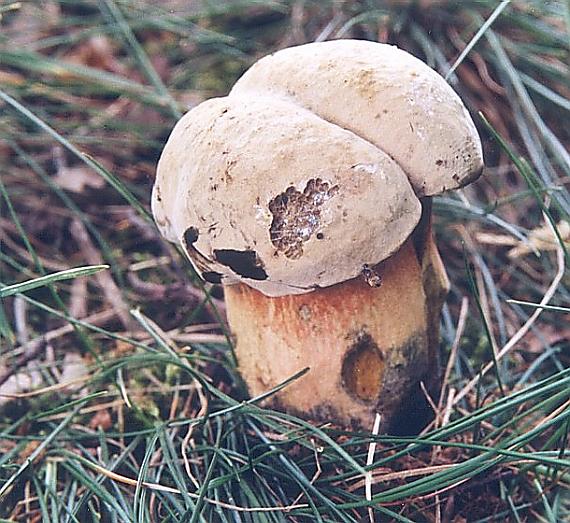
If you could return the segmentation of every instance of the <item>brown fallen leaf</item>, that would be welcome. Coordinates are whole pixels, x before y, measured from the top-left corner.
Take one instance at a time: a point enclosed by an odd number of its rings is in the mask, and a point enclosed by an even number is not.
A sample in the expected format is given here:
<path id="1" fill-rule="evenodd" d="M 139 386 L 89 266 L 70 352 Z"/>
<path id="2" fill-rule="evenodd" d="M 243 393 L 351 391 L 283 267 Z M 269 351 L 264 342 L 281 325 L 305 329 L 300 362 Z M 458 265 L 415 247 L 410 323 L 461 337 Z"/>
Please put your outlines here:
<path id="1" fill-rule="evenodd" d="M 534 336 L 526 341 L 526 351 L 532 353 L 543 353 L 545 344 L 552 345 L 561 343 L 565 341 L 570 341 L 570 327 L 561 327 L 564 325 L 570 325 L 570 315 L 561 315 L 559 325 L 553 325 L 550 324 L 544 325 L 540 328 L 540 337 Z"/>
<path id="2" fill-rule="evenodd" d="M 62 372 L 60 382 L 65 383 L 69 382 L 74 384 L 73 385 L 69 385 L 68 390 L 76 390 L 82 386 L 81 379 L 89 374 L 88 366 L 80 354 L 75 352 L 70 352 L 65 354 L 62 367 Z"/>
<path id="3" fill-rule="evenodd" d="M 113 424 L 112 417 L 108 409 L 104 409 L 95 413 L 89 422 L 89 427 L 93 430 L 102 429 L 100 430 L 106 431 L 112 428 Z"/>
<path id="4" fill-rule="evenodd" d="M 64 59 L 69 62 L 78 64 L 122 75 L 126 75 L 128 71 L 127 67 L 117 59 L 115 55 L 116 49 L 110 39 L 103 35 L 95 35 L 81 43 L 70 52 L 65 55 Z"/>
<path id="5" fill-rule="evenodd" d="M 46 0 L 40 3 L 38 2 L 14 2 L 15 8 L 12 10 L 16 12 L 9 21 L 3 31 L 9 42 L 12 49 L 18 49 L 30 44 L 36 42 L 49 35 L 49 31 L 55 28 L 60 21 L 61 17 L 61 10 L 58 2 L 50 0 Z"/>
<path id="6" fill-rule="evenodd" d="M 0 387 L 0 408 L 11 401 L 13 399 L 20 393 L 35 389 L 40 386 L 43 382 L 42 378 L 39 372 L 35 371 L 23 371 L 11 375 Z"/>
<path id="7" fill-rule="evenodd" d="M 77 193 L 83 193 L 87 188 L 100 189 L 105 186 L 105 180 L 88 167 L 79 165 L 74 167 L 64 167 L 58 170 L 57 174 L 53 177 L 53 181 L 60 187 L 65 190 Z"/>

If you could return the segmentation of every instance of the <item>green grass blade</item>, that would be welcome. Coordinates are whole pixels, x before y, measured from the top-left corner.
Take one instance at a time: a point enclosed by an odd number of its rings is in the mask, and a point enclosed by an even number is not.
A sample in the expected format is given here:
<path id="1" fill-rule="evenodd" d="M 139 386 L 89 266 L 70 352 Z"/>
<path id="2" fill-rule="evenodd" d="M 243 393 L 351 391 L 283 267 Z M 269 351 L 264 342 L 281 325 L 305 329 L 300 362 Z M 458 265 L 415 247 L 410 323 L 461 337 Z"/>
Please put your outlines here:
<path id="1" fill-rule="evenodd" d="M 121 10 L 113 0 L 101 0 L 100 4 L 103 4 L 117 24 L 125 40 L 133 51 L 136 59 L 142 68 L 144 73 L 154 86 L 160 96 L 167 100 L 171 111 L 174 117 L 178 119 L 183 115 L 178 107 L 177 102 L 173 99 L 153 66 L 146 53 L 138 41 L 129 24 L 125 18 Z"/>
<path id="2" fill-rule="evenodd" d="M 81 401 L 59 424 L 37 447 L 24 461 L 18 469 L 0 488 L 0 502 L 5 495 L 6 495 L 17 480 L 49 446 L 68 425 L 79 411 L 81 407 L 85 402 Z"/>
<path id="3" fill-rule="evenodd" d="M 73 268 L 49 274 L 30 280 L 15 284 L 0 287 L 0 298 L 4 298 L 45 286 L 55 282 L 91 275 L 109 268 L 109 265 L 93 265 Z"/>

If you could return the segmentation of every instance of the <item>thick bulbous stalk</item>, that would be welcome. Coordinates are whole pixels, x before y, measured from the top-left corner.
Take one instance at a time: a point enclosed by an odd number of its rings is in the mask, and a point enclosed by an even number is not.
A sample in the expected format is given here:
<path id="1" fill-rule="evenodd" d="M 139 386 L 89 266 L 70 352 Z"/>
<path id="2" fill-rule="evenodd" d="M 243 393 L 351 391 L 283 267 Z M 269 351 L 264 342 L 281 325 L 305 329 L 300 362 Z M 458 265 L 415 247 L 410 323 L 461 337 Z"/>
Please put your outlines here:
<path id="1" fill-rule="evenodd" d="M 420 393 L 419 381 L 424 381 L 430 389 L 437 388 L 437 358 L 439 338 L 439 316 L 449 285 L 433 237 L 431 223 L 431 203 L 425 198 L 422 219 L 411 238 L 393 255 L 373 268 L 376 287 L 362 277 L 304 294 L 270 298 L 243 284 L 232 285 L 225 288 L 229 324 L 234 336 L 239 369 L 252 395 L 262 394 L 306 367 L 311 368 L 308 373 L 269 399 L 268 403 L 304 417 L 321 421 L 333 421 L 346 426 L 370 428 L 376 412 L 381 413 L 384 429 L 397 427 L 398 418 L 415 415 L 401 411 L 403 404 L 414 405 L 409 398 Z"/>

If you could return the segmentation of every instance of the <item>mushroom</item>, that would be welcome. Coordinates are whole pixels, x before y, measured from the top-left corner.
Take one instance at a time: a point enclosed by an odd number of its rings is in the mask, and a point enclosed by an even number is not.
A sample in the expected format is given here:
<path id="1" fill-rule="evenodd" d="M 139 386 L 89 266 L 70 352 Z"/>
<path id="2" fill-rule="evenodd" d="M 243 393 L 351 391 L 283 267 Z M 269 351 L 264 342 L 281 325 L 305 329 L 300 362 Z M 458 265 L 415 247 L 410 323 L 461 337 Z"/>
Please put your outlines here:
<path id="1" fill-rule="evenodd" d="M 421 61 L 393 46 L 365 41 L 339 40 L 285 49 L 258 61 L 241 77 L 227 97 L 207 100 L 187 113 L 175 126 L 159 161 L 151 205 L 159 229 L 168 240 L 179 243 L 199 274 L 207 281 L 224 285 L 229 325 L 234 336 L 239 369 L 252 395 L 263 393 L 308 366 L 310 371 L 268 400 L 273 405 L 310 418 L 355 426 L 369 426 L 378 411 L 388 428 L 421 380 L 429 381 L 436 375 L 439 317 L 449 284 L 433 238 L 431 223 L 431 196 L 470 183 L 480 175 L 483 165 L 480 140 L 472 120 L 458 96 L 440 76 Z"/>

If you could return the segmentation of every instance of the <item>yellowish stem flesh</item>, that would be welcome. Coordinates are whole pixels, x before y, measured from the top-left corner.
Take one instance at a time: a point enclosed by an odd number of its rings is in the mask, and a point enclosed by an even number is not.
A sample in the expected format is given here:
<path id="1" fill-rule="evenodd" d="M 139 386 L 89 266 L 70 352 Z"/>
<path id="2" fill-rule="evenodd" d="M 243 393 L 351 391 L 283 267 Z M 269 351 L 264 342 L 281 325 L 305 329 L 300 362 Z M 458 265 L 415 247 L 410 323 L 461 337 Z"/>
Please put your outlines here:
<path id="1" fill-rule="evenodd" d="M 440 312 L 447 287 L 447 280 L 431 232 L 429 221 L 420 231 L 421 237 L 407 240 L 396 254 L 373 268 L 382 283 L 377 287 L 371 286 L 364 276 L 306 294 L 270 298 L 243 284 L 227 286 L 225 290 L 229 324 L 234 336 L 239 369 L 252 395 L 262 394 L 306 367 L 311 368 L 308 373 L 268 400 L 271 405 L 311 419 L 333 422 L 344 426 L 369 427 L 378 411 L 382 416 L 384 428 L 391 425 L 399 415 L 414 414 L 398 412 L 401 406 L 411 394 L 417 394 L 420 380 L 426 379 L 433 370 Z"/>

